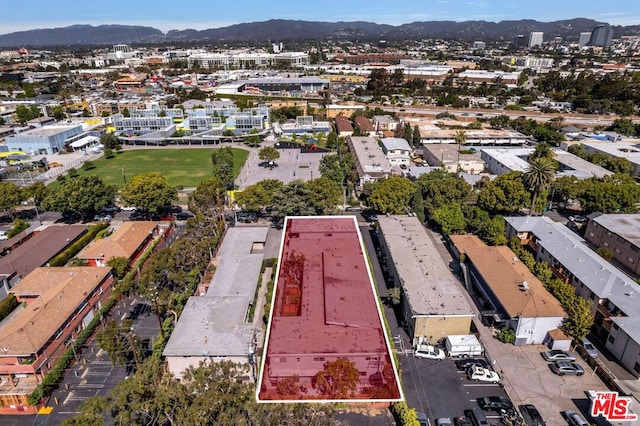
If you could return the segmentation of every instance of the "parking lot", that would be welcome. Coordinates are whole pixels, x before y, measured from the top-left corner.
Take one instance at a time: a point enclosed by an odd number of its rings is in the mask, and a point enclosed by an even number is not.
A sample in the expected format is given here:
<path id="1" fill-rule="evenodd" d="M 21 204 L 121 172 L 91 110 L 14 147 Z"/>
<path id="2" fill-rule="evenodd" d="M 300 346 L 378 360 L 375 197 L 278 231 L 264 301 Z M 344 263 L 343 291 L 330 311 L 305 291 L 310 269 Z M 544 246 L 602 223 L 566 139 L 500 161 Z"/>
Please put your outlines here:
<path id="1" fill-rule="evenodd" d="M 269 167 L 260 164 L 263 162 L 257 156 L 256 150 L 251 150 L 248 158 L 243 168 L 235 182 L 239 189 L 243 189 L 260 181 L 266 179 L 277 179 L 285 183 L 298 179 L 306 181 L 320 177 L 319 167 L 320 161 L 325 154 L 321 153 L 301 153 L 299 149 L 279 149 L 280 157 L 275 163 L 275 167 Z"/>
<path id="2" fill-rule="evenodd" d="M 402 373 L 402 386 L 409 406 L 427 414 L 432 419 L 447 417 L 453 418 L 463 415 L 465 410 L 479 407 L 475 399 L 487 396 L 497 396 L 508 397 L 500 384 L 483 383 L 469 380 L 464 371 L 457 369 L 453 359 L 449 358 L 442 361 L 417 358 L 409 354 L 399 356 Z M 497 413 L 489 411 L 486 417 L 497 425 L 500 418 Z"/>

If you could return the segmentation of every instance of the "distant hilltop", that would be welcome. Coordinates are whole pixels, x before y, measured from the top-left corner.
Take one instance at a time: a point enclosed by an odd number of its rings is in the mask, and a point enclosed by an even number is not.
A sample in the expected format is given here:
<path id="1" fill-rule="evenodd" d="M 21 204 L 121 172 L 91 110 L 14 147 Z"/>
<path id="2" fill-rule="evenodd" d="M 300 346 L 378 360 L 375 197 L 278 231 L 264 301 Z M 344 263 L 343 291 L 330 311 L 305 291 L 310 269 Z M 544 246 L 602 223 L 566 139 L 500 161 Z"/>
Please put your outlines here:
<path id="1" fill-rule="evenodd" d="M 494 22 L 480 21 L 455 22 L 451 21 L 436 21 L 416 22 L 394 26 L 361 21 L 347 22 L 321 22 L 290 20 L 270 20 L 261 22 L 243 23 L 220 28 L 197 30 L 172 30 L 165 33 L 153 27 L 121 25 L 74 25 L 62 28 L 40 29 L 16 32 L 0 35 L 0 47 L 30 47 L 88 45 L 135 44 L 190 42 L 230 42 L 278 40 L 282 41 L 297 40 L 343 39 L 364 41 L 385 40 L 405 40 L 429 38 L 454 39 L 467 41 L 480 40 L 488 41 L 511 40 L 518 34 L 527 35 L 535 30 L 545 33 L 545 39 L 553 37 L 561 37 L 566 40 L 577 41 L 581 32 L 590 31 L 602 22 L 584 18 L 575 19 L 546 22 L 541 22 L 534 20 L 521 20 Z M 640 25 L 633 26 L 612 26 L 615 38 L 622 35 L 640 35 Z"/>

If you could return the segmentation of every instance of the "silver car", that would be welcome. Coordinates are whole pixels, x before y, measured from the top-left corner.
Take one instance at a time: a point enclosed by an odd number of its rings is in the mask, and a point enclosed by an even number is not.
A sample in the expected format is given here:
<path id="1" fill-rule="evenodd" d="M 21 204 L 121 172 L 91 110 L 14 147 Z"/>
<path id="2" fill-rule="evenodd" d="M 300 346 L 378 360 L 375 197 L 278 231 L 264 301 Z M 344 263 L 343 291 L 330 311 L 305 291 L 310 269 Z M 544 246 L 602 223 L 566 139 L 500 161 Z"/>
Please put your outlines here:
<path id="1" fill-rule="evenodd" d="M 575 361 L 576 357 L 570 353 L 566 351 L 560 350 L 548 350 L 550 351 L 543 352 L 542 355 L 545 360 L 550 362 L 555 361 L 561 360 L 566 361 Z"/>

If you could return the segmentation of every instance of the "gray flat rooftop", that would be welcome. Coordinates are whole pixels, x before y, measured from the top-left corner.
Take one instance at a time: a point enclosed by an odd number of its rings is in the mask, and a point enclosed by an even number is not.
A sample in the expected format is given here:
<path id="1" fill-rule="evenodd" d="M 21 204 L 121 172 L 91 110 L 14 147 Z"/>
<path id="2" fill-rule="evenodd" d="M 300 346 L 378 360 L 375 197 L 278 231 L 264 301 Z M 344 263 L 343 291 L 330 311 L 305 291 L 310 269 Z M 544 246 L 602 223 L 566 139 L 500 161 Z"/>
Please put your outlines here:
<path id="1" fill-rule="evenodd" d="M 370 137 L 352 137 L 351 138 L 355 155 L 362 168 L 364 173 L 391 173 L 392 168 L 391 164 L 385 155 L 376 138 Z"/>
<path id="2" fill-rule="evenodd" d="M 188 300 L 173 333 L 163 352 L 164 356 L 242 356 L 247 355 L 252 341 L 255 326 L 244 321 L 248 306 L 252 299 L 245 296 L 211 297 L 194 297 Z"/>
<path id="3" fill-rule="evenodd" d="M 219 297 L 237 295 L 249 296 L 253 298 L 262 263 L 264 257 L 262 253 L 252 254 L 253 244 L 258 243 L 264 244 L 269 227 L 247 227 L 239 228 L 229 228 L 217 255 L 218 265 L 206 294 L 207 297 Z"/>
<path id="4" fill-rule="evenodd" d="M 47 137 L 55 135 L 74 128 L 81 126 L 82 125 L 77 124 L 75 125 L 52 125 L 34 129 L 15 135 L 17 137 L 32 137 L 36 136 Z"/>
<path id="5" fill-rule="evenodd" d="M 640 245 L 640 214 L 603 214 L 591 219 L 605 229 L 610 231 L 623 238 L 638 248 Z"/>
<path id="6" fill-rule="evenodd" d="M 431 239 L 417 217 L 401 216 L 385 216 L 379 215 L 378 220 L 379 228 L 387 244 L 397 271 L 404 288 L 405 293 L 414 315 L 458 315 L 471 316 L 475 314 L 465 297 L 461 285 L 439 253 Z"/>
<path id="7" fill-rule="evenodd" d="M 605 260 L 586 245 L 584 240 L 565 226 L 546 217 L 530 217 L 518 216 L 504 218 L 510 225 L 519 232 L 532 232 L 538 239 L 537 244 L 548 252 L 569 272 L 599 298 L 609 300 L 627 315 L 636 318 L 640 318 L 638 311 L 638 300 L 640 300 L 640 287 L 630 278 L 610 263 Z"/>

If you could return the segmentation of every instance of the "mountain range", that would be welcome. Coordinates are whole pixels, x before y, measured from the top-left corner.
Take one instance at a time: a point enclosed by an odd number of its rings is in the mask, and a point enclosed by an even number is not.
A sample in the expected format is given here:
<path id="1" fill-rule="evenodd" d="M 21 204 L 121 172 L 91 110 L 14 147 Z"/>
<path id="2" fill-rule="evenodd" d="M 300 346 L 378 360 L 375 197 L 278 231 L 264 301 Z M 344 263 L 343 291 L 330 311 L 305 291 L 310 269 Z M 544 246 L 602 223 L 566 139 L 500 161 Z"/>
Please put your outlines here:
<path id="1" fill-rule="evenodd" d="M 361 21 L 347 22 L 321 22 L 290 20 L 271 20 L 259 22 L 244 23 L 218 28 L 199 30 L 172 30 L 165 33 L 155 28 L 144 26 L 114 25 L 75 25 L 59 28 L 27 30 L 0 35 L 0 47 L 32 47 L 86 45 L 137 44 L 167 44 L 185 42 L 233 42 L 311 40 L 336 39 L 371 41 L 382 39 L 389 40 L 426 39 L 432 38 L 467 40 L 482 40 L 486 41 L 511 40 L 518 34 L 528 35 L 531 31 L 542 31 L 545 35 L 545 40 L 558 36 L 566 40 L 577 40 L 580 32 L 590 31 L 602 22 L 584 18 L 546 22 L 541 22 L 534 20 L 518 20 L 494 22 L 480 21 L 455 22 L 451 21 L 430 21 L 416 22 L 394 26 Z M 622 35 L 640 35 L 640 25 L 633 26 L 613 26 L 615 37 Z"/>

